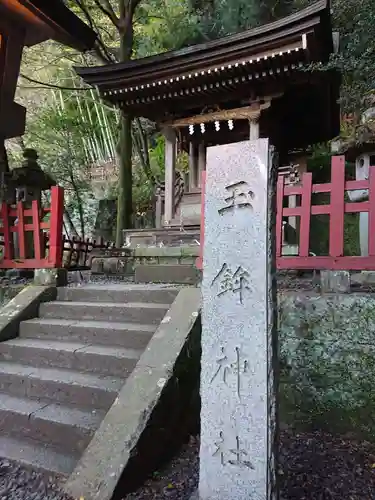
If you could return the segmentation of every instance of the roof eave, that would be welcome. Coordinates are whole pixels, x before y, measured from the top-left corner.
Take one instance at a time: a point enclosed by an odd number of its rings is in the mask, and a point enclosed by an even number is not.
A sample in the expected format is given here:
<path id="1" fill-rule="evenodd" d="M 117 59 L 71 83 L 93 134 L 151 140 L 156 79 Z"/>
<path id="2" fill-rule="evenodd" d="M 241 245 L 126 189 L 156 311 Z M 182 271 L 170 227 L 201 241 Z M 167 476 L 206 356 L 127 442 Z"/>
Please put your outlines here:
<path id="1" fill-rule="evenodd" d="M 230 35 L 220 39 L 174 51 L 164 53 L 124 63 L 118 63 L 95 67 L 75 67 L 76 72 L 90 85 L 100 85 L 108 81 L 108 77 L 127 78 L 132 71 L 142 74 L 162 65 L 176 65 L 180 66 L 193 57 L 196 63 L 208 58 L 214 53 L 222 52 L 227 53 L 235 47 L 242 45 L 261 45 L 256 41 L 265 38 L 269 39 L 273 37 L 274 41 L 281 40 L 287 36 L 297 35 L 309 22 L 318 25 L 322 19 L 324 32 L 330 29 L 330 13 L 329 0 L 320 0 L 309 7 L 287 17 L 266 25 L 233 35 Z M 328 34 L 325 38 L 324 50 L 328 53 L 333 51 L 332 37 Z"/>
<path id="2" fill-rule="evenodd" d="M 17 8 L 17 3 L 10 4 L 5 0 L 0 0 L 0 4 L 12 14 L 15 19 L 25 26 L 28 40 L 26 40 L 27 45 L 32 45 L 50 38 L 69 46 L 77 50 L 82 51 L 90 50 L 94 47 L 97 37 L 96 33 L 68 8 L 64 4 L 61 0 L 17 0 L 18 4 L 31 14 L 36 19 L 34 23 L 24 16 L 21 10 Z"/>

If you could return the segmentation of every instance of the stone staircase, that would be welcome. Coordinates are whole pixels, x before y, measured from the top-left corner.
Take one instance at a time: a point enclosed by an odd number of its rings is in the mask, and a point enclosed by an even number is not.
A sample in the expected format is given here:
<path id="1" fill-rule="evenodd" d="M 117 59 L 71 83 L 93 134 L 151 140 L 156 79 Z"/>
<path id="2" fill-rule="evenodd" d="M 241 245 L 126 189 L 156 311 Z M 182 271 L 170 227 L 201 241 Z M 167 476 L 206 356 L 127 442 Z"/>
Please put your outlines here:
<path id="1" fill-rule="evenodd" d="M 0 343 L 0 456 L 34 468 L 49 475 L 66 477 L 70 474 L 117 395 L 177 295 L 178 288 L 128 284 L 130 285 L 86 285 L 74 288 L 59 288 L 57 301 L 40 304 L 39 318 L 21 322 L 18 338 Z"/>

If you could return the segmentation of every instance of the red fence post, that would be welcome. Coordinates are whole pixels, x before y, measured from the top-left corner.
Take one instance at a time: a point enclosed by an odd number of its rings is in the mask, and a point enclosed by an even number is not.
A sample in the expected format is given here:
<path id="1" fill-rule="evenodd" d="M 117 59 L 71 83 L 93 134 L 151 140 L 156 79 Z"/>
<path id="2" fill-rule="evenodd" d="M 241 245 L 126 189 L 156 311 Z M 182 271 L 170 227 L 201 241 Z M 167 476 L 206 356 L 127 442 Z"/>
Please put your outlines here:
<path id="1" fill-rule="evenodd" d="M 282 254 L 282 243 L 283 243 L 282 239 L 283 227 L 282 223 L 283 219 L 283 209 L 284 187 L 285 183 L 284 176 L 279 176 L 277 180 L 277 189 L 276 212 L 276 257 L 280 257 Z"/>
<path id="2" fill-rule="evenodd" d="M 50 223 L 49 253 L 48 259 L 52 267 L 58 268 L 62 266 L 63 244 L 63 221 L 64 199 L 64 188 L 57 186 L 51 187 L 51 200 Z"/>
<path id="3" fill-rule="evenodd" d="M 330 205 L 331 209 L 330 218 L 329 245 L 329 255 L 333 257 L 339 257 L 343 256 L 344 250 L 344 225 L 345 203 L 345 156 L 336 156 L 331 158 L 331 186 Z"/>
<path id="4" fill-rule="evenodd" d="M 4 260 L 13 259 L 12 251 L 13 247 L 11 240 L 11 236 L 9 218 L 9 208 L 7 203 L 3 201 L 1 208 L 1 214 L 3 226 L 4 251 L 3 258 Z"/>
<path id="5" fill-rule="evenodd" d="M 26 249 L 25 232 L 24 209 L 22 200 L 17 203 L 17 220 L 18 218 L 17 227 L 18 238 L 19 258 L 21 260 L 25 260 L 26 258 Z"/>
<path id="6" fill-rule="evenodd" d="M 369 223 L 369 244 L 368 248 L 369 252 L 369 256 L 375 256 L 375 166 L 370 166 L 369 169 L 369 217 L 368 215 Z"/>
<path id="7" fill-rule="evenodd" d="M 299 250 L 299 257 L 308 257 L 309 255 L 310 222 L 311 216 L 311 208 L 312 186 L 312 173 L 304 173 L 302 177 L 302 191 L 300 227 Z"/>
<path id="8" fill-rule="evenodd" d="M 33 200 L 31 209 L 32 213 L 33 232 L 34 252 L 34 256 L 36 260 L 44 259 L 45 255 L 42 256 L 42 235 L 40 227 L 39 201 L 40 200 Z"/>

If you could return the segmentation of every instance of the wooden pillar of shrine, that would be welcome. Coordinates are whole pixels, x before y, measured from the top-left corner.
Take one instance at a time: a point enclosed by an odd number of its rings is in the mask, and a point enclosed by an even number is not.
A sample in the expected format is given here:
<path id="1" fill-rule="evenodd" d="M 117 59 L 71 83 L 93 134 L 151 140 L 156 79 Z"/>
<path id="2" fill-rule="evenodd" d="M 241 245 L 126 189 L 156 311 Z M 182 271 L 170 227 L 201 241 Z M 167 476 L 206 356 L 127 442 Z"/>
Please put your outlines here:
<path id="1" fill-rule="evenodd" d="M 206 146 L 203 142 L 199 144 L 198 151 L 198 176 L 197 187 L 201 188 L 201 184 L 202 172 L 206 170 Z"/>
<path id="2" fill-rule="evenodd" d="M 175 206 L 175 195 L 174 191 L 175 183 L 176 150 L 176 134 L 173 128 L 168 128 L 163 129 L 163 133 L 165 137 L 165 198 L 164 221 L 164 225 L 169 225 L 174 216 Z"/>
<path id="3" fill-rule="evenodd" d="M 189 187 L 188 185 L 189 191 L 190 191 L 194 190 L 197 186 L 197 172 L 198 168 L 197 163 L 198 162 L 196 146 L 193 142 L 189 142 Z"/>

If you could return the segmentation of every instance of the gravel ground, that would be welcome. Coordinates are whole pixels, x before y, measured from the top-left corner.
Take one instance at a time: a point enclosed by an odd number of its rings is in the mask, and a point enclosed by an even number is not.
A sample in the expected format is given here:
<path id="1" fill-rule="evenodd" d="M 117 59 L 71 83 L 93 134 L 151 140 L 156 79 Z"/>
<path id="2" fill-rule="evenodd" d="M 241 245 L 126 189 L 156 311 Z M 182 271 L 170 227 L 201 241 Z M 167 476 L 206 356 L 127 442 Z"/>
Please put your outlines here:
<path id="1" fill-rule="evenodd" d="M 286 500 L 375 500 L 375 445 L 367 442 L 359 442 L 349 438 L 334 436 L 323 432 L 305 433 L 296 433 L 292 431 L 284 431 L 281 435 L 280 462 L 280 473 L 281 499 Z M 188 500 L 198 483 L 199 460 L 198 456 L 199 444 L 198 439 L 192 439 L 189 445 L 185 446 L 178 456 L 161 472 L 157 474 L 136 492 L 125 497 L 124 500 L 160 500 L 164 499 L 181 500 Z"/>
<path id="2" fill-rule="evenodd" d="M 348 437 L 340 436 L 334 436 L 319 431 L 311 433 L 297 433 L 293 431 L 284 431 L 281 436 L 280 462 L 282 470 L 281 481 L 282 498 L 286 500 L 375 500 L 375 445 L 364 441 L 357 441 Z"/>
<path id="3" fill-rule="evenodd" d="M 281 436 L 280 469 L 281 497 L 285 500 L 375 500 L 375 445 L 367 442 L 360 442 L 347 437 L 340 437 L 321 432 L 305 433 L 296 433 L 292 431 L 283 431 Z M 139 490 L 126 496 L 122 500 L 188 500 L 197 487 L 199 470 L 199 438 L 193 438 L 165 468 L 155 473 Z M 42 476 L 13 465 L 8 461 L 0 460 L 0 500 L 72 500 L 59 491 L 55 484 L 46 482 Z"/>
<path id="4" fill-rule="evenodd" d="M 165 499 L 174 500 L 189 500 L 191 496 L 198 486 L 199 462 L 199 438 L 192 437 L 189 443 L 182 448 L 180 452 L 168 465 L 165 469 L 154 473 L 152 479 L 148 480 L 139 490 L 124 497 L 124 500 L 161 500 Z"/>
<path id="5" fill-rule="evenodd" d="M 7 460 L 0 460 L 0 500 L 72 500 L 61 492 L 55 484 L 41 475 L 13 464 Z"/>

